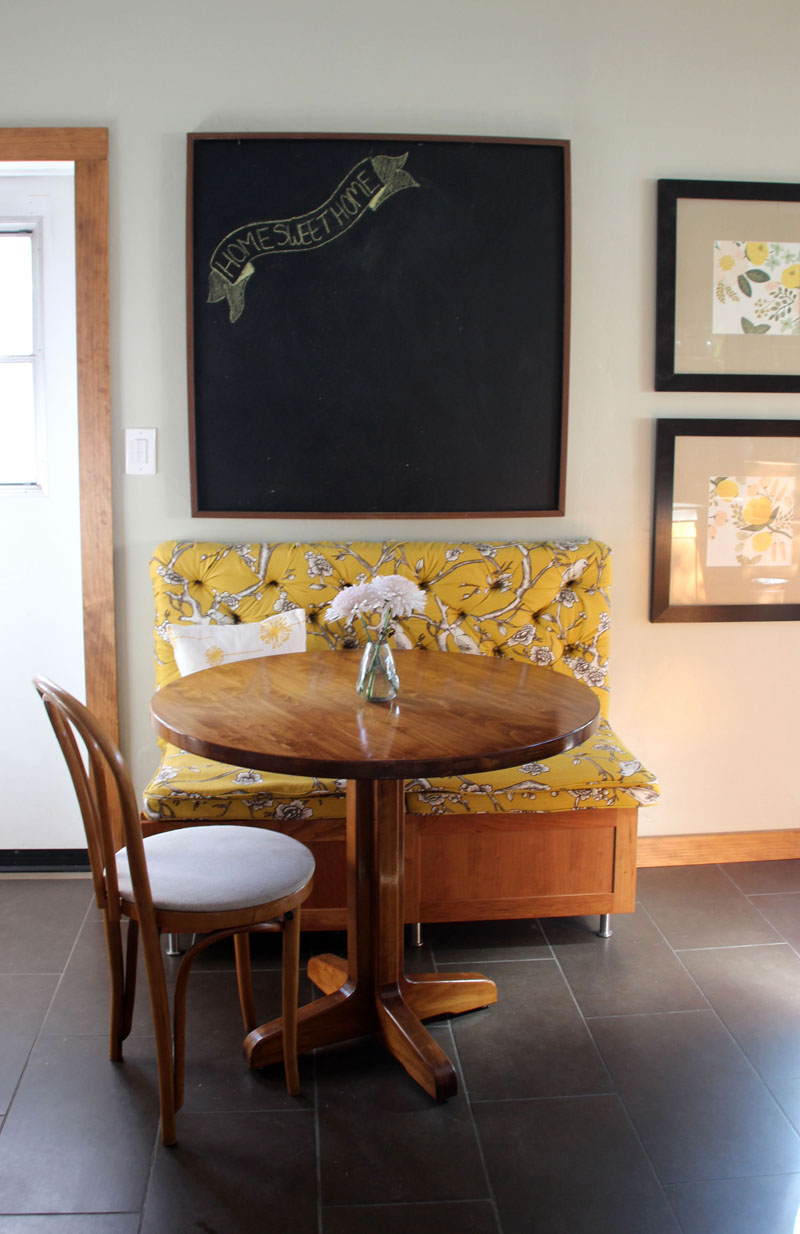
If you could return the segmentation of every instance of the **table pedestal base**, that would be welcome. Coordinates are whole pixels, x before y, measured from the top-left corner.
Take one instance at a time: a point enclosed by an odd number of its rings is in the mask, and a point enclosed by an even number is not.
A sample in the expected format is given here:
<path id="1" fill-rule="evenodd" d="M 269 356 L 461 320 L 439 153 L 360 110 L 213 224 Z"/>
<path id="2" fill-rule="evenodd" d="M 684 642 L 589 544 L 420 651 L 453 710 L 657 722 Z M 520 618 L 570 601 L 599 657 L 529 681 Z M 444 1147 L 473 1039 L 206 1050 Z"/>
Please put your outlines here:
<path id="1" fill-rule="evenodd" d="M 442 1100 L 454 1095 L 457 1089 L 455 1069 L 420 1020 L 447 1013 L 461 1013 L 496 1002 L 496 984 L 476 973 L 405 974 L 402 894 L 404 798 L 402 781 L 348 781 L 347 815 L 348 885 L 348 958 L 320 954 L 309 962 L 308 975 L 324 996 L 298 1010 L 298 1052 L 376 1032 L 413 1078 L 434 1098 Z M 244 1041 L 244 1056 L 249 1065 L 256 1069 L 282 1059 L 281 1022 L 279 1018 L 252 1031 Z"/>

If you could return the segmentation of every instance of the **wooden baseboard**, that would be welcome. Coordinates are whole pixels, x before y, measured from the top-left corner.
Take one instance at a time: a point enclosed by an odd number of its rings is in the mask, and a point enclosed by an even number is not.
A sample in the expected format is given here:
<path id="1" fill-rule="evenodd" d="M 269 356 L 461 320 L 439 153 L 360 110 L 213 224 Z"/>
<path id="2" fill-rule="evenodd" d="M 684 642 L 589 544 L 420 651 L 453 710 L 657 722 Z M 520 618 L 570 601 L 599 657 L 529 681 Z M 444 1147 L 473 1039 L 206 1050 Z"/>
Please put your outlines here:
<path id="1" fill-rule="evenodd" d="M 784 829 L 778 830 L 709 834 L 639 837 L 637 848 L 637 868 L 649 867 L 792 859 L 800 858 L 800 829 Z"/>

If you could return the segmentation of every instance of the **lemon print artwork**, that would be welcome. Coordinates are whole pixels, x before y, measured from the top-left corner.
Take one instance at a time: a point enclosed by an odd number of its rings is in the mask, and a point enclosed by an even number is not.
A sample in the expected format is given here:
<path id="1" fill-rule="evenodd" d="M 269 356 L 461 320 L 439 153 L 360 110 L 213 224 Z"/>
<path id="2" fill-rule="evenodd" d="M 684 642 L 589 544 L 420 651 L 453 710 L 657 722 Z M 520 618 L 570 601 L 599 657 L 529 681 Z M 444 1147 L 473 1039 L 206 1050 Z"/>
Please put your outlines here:
<path id="1" fill-rule="evenodd" d="M 742 515 L 745 524 L 752 527 L 763 527 L 769 522 L 772 512 L 772 502 L 766 495 L 759 495 L 748 500 L 743 508 Z"/>
<path id="2" fill-rule="evenodd" d="M 754 349 L 758 347 L 758 336 L 787 337 L 800 335 L 800 237 L 789 241 L 748 241 L 718 240 L 713 242 L 714 258 L 712 289 L 712 313 L 711 334 L 716 335 L 740 335 L 753 336 L 746 346 Z"/>
<path id="3" fill-rule="evenodd" d="M 766 260 L 769 255 L 770 245 L 764 242 L 748 242 L 745 246 L 745 253 L 748 261 L 754 265 L 762 265 Z"/>
<path id="4" fill-rule="evenodd" d="M 708 518 L 706 530 L 706 565 L 710 567 L 741 567 L 764 562 L 776 567 L 790 564 L 792 557 L 795 477 L 777 476 L 717 476 L 709 478 L 708 497 Z"/>

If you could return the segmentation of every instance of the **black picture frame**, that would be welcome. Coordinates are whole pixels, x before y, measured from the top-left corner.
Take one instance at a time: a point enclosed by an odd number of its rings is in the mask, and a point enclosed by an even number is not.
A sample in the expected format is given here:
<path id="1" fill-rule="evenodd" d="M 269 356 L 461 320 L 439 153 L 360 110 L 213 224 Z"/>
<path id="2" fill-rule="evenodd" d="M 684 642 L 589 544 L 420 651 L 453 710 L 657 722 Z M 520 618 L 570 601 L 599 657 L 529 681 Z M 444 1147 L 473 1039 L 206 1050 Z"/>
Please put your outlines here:
<path id="1" fill-rule="evenodd" d="M 340 134 L 195 133 L 188 136 L 187 219 L 187 317 L 192 515 L 235 517 L 385 517 L 554 516 L 565 512 L 569 341 L 570 171 L 568 140 Z"/>
<path id="2" fill-rule="evenodd" d="M 800 184 L 659 179 L 657 186 L 657 241 L 655 390 L 688 391 L 794 392 L 800 390 L 800 333 L 796 333 L 800 295 L 800 272 L 792 268 L 791 288 L 780 282 L 786 268 L 775 255 L 792 243 L 800 254 Z M 776 278 L 762 279 L 769 272 L 764 263 L 775 263 Z M 794 292 L 794 307 L 785 305 L 789 292 Z M 718 261 L 734 262 L 726 271 L 718 266 Z M 753 252 L 757 262 L 748 262 L 747 251 Z M 747 241 L 754 233 L 761 241 Z M 754 270 L 757 283 L 747 276 Z"/>
<path id="3" fill-rule="evenodd" d="M 800 620 L 800 534 L 797 530 L 800 507 L 800 420 L 674 419 L 656 420 L 655 476 L 651 567 L 650 622 Z"/>

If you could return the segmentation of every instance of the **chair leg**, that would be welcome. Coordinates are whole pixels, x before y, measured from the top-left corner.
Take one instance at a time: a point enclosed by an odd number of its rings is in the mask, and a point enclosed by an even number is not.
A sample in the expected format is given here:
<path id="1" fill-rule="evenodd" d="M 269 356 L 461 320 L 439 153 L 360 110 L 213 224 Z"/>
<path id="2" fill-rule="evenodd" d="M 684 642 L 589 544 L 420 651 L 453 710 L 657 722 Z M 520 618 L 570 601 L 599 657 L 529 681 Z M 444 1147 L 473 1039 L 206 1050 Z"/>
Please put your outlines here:
<path id="1" fill-rule="evenodd" d="M 174 1114 L 183 1106 L 186 1050 L 186 1002 L 189 976 L 193 962 L 197 954 L 223 937 L 229 937 L 232 931 L 219 931 L 206 935 L 193 934 L 191 947 L 183 956 L 177 973 L 173 999 L 173 1020 L 170 1057 L 171 1071 L 171 1086 L 173 1117 L 173 1136 L 174 1134 Z M 236 953 L 238 971 L 240 953 L 237 946 Z M 249 947 L 247 953 L 247 972 L 249 978 Z M 164 1138 L 164 1143 L 176 1143 L 174 1138 L 169 1141 Z M 162 1140 L 163 1138 L 164 1117 L 162 1112 Z M 235 946 L 238 935 L 234 934 Z M 161 969 L 163 975 L 163 962 Z"/>
<path id="2" fill-rule="evenodd" d="M 162 1141 L 168 1147 L 176 1143 L 176 1086 L 176 1065 L 173 1061 L 173 1046 L 168 995 L 159 935 L 157 929 L 144 927 L 142 931 L 142 948 L 148 979 L 157 1057 Z M 176 1021 L 178 1017 L 178 991 L 176 985 Z M 185 981 L 183 995 L 185 1025 Z M 179 970 L 178 985 L 182 975 Z"/>
<path id="3" fill-rule="evenodd" d="M 282 1013 L 283 1025 L 282 1034 L 284 1063 L 287 1090 L 290 1095 L 295 1095 L 300 1092 L 299 1072 L 297 1058 L 297 1028 L 299 981 L 300 917 L 300 908 L 285 914 L 283 928 L 282 969 Z"/>
<path id="4" fill-rule="evenodd" d="M 173 995 L 173 1030 L 172 1041 L 173 1095 L 175 1112 L 183 1106 L 186 1048 L 186 1001 L 190 969 L 196 952 L 192 950 L 183 959 L 179 968 Z"/>
<path id="5" fill-rule="evenodd" d="M 136 989 L 139 932 L 138 923 L 134 920 L 129 920 L 127 930 L 125 973 L 123 999 L 122 1039 L 127 1038 L 131 1031 Z"/>
<path id="6" fill-rule="evenodd" d="M 196 956 L 203 950 L 221 939 L 233 935 L 239 984 L 240 1002 L 247 1032 L 258 1025 L 253 1001 L 249 952 L 249 931 L 237 931 L 229 929 L 200 935 L 194 934 L 192 945 L 184 955 L 178 969 L 173 998 L 173 1022 L 171 1064 L 172 1072 L 173 1126 L 174 1130 L 174 1114 L 183 1106 L 186 1047 L 186 1000 L 190 970 Z M 275 923 L 254 925 L 251 929 L 257 931 L 278 929 Z M 299 953 L 299 929 L 296 951 Z M 170 1141 L 165 1139 L 164 1143 L 175 1143 L 174 1138 Z M 163 1135 L 164 1117 L 162 1113 L 162 1139 Z M 163 962 L 160 970 L 163 977 Z"/>
<path id="7" fill-rule="evenodd" d="M 111 991 L 110 996 L 109 1056 L 112 1061 L 122 1061 L 122 1043 L 126 1035 L 124 1030 L 125 1014 L 125 980 L 126 976 L 123 954 L 120 922 L 110 920 L 104 911 L 104 921 Z"/>
<path id="8" fill-rule="evenodd" d="M 245 1030 L 248 1033 L 258 1026 L 253 997 L 249 937 L 247 932 L 234 934 L 234 942 L 239 998 Z"/>

